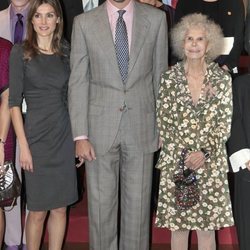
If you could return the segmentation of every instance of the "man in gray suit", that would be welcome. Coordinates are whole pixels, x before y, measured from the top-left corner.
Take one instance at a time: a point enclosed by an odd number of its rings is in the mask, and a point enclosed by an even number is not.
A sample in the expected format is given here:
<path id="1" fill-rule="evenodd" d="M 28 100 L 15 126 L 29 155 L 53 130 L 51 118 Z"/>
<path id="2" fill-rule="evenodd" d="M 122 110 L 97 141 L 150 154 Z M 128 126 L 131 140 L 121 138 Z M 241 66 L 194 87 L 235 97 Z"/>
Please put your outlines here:
<path id="1" fill-rule="evenodd" d="M 75 18 L 73 27 L 71 61 L 71 67 L 72 71 L 69 84 L 69 109 L 74 139 L 76 143 L 76 154 L 81 163 L 86 159 L 86 166 L 90 238 L 90 249 L 95 250 L 149 250 L 150 202 L 153 154 L 158 148 L 158 137 L 155 116 L 155 103 L 157 96 L 161 72 L 167 69 L 168 51 L 167 27 L 165 13 L 151 6 L 132 0 L 108 0 L 99 7 Z M 117 232 L 119 189 L 120 191 L 120 237 L 118 248 Z M 121 58 L 128 53 L 129 56 L 121 63 Z M 122 22 L 123 32 L 119 29 Z M 124 45 L 121 49 L 120 42 Z"/>

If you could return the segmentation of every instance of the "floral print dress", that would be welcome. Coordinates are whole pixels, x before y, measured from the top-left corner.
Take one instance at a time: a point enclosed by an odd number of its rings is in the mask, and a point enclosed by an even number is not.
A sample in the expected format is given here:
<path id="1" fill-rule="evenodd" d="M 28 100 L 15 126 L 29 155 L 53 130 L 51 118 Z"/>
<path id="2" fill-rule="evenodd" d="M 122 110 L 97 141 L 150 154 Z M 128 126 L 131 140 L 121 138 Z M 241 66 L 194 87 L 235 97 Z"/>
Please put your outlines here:
<path id="1" fill-rule="evenodd" d="M 194 106 L 185 75 L 184 66 L 183 62 L 176 64 L 173 68 L 162 75 L 160 90 L 157 105 L 157 117 L 158 127 L 163 143 L 163 145 L 157 166 L 161 171 L 158 206 L 156 220 L 156 226 L 168 228 L 173 231 L 180 230 L 214 230 L 234 225 L 227 177 L 228 167 L 225 144 L 230 134 L 232 111 L 232 100 L 231 79 L 230 75 L 223 70 L 216 64 L 212 62 L 208 66 L 198 103 Z M 206 161 L 205 166 L 196 171 L 198 185 L 200 192 L 200 202 L 188 210 L 178 210 L 175 203 L 173 175 L 178 172 L 178 164 L 181 152 L 183 148 L 189 148 L 194 151 L 199 151 L 202 147 L 210 153 L 210 158 Z"/>

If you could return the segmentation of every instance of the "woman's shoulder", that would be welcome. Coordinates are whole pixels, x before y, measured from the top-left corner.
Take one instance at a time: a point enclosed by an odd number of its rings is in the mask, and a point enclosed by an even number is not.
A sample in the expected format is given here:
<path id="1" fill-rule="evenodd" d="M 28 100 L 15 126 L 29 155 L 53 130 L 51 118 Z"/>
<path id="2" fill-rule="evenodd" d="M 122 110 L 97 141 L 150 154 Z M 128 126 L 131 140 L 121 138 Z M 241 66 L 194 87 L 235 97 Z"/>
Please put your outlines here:
<path id="1" fill-rule="evenodd" d="M 66 67 L 69 67 L 70 55 L 70 43 L 64 39 L 61 42 L 61 54 L 62 52 L 61 58 L 63 62 L 68 66 Z"/>
<path id="2" fill-rule="evenodd" d="M 24 49 L 22 44 L 16 44 L 12 47 L 11 54 L 13 56 L 18 56 L 22 55 L 23 57 Z"/>
<path id="3" fill-rule="evenodd" d="M 61 42 L 61 51 L 64 56 L 66 56 L 66 57 L 70 55 L 70 44 L 67 40 L 63 39 Z"/>
<path id="4" fill-rule="evenodd" d="M 208 74 L 217 79 L 231 80 L 231 76 L 229 72 L 221 68 L 218 64 L 219 63 L 212 62 L 210 63 L 209 64 L 207 70 L 208 70 Z"/>
<path id="5" fill-rule="evenodd" d="M 182 62 L 179 62 L 177 63 L 169 69 L 163 73 L 162 74 L 161 82 L 161 86 L 164 86 L 165 89 L 169 89 L 174 88 L 175 90 L 178 86 L 178 83 L 183 81 L 183 75 L 184 77 L 183 71 L 183 67 Z"/>
<path id="6" fill-rule="evenodd" d="M 13 45 L 10 41 L 5 39 L 1 37 L 0 38 L 0 48 L 3 49 L 7 50 L 11 50 L 11 49 Z"/>
<path id="7" fill-rule="evenodd" d="M 181 62 L 177 62 L 176 64 L 172 66 L 167 70 L 164 73 L 163 71 L 162 77 L 165 78 L 171 78 L 175 76 L 182 75 L 183 75 L 183 63 Z"/>
<path id="8" fill-rule="evenodd" d="M 9 58 L 9 57 L 12 47 L 12 43 L 9 41 L 5 39 L 1 38 L 0 39 L 0 57 L 1 63 L 6 63 L 7 65 Z"/>

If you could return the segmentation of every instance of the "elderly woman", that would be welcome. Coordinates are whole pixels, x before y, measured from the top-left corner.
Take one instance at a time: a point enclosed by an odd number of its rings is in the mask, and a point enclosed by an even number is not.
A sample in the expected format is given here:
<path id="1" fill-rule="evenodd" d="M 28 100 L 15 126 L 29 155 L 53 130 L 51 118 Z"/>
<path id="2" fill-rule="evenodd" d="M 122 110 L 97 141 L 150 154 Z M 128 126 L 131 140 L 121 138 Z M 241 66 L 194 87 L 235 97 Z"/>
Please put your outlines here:
<path id="1" fill-rule="evenodd" d="M 182 60 L 162 75 L 160 90 L 157 105 L 157 118 L 160 135 L 162 142 L 162 149 L 157 167 L 161 170 L 160 188 L 156 222 L 157 227 L 166 227 L 172 231 L 171 245 L 173 250 L 183 250 L 188 248 L 188 237 L 190 229 L 197 231 L 199 249 L 211 250 L 216 248 L 215 243 L 215 230 L 233 225 L 232 212 L 227 177 L 228 167 L 225 146 L 230 130 L 232 111 L 231 76 L 212 61 L 218 54 L 223 36 L 220 27 L 201 14 L 193 14 L 185 17 L 173 29 L 172 38 L 173 52 Z M 177 191 L 178 183 L 175 184 L 174 179 L 180 171 L 180 166 L 187 168 L 186 175 L 191 174 L 198 195 L 194 201 L 192 195 L 183 203 L 187 202 L 186 207 L 178 201 Z"/>

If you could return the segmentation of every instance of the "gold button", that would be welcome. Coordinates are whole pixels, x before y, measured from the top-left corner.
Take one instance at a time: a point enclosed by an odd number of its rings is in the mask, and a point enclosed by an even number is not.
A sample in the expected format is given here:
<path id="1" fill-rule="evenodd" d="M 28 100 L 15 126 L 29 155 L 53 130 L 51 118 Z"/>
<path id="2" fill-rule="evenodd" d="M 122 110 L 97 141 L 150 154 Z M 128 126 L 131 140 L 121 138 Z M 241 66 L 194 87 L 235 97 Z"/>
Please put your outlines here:
<path id="1" fill-rule="evenodd" d="M 228 15 L 232 15 L 231 11 L 228 11 Z"/>

